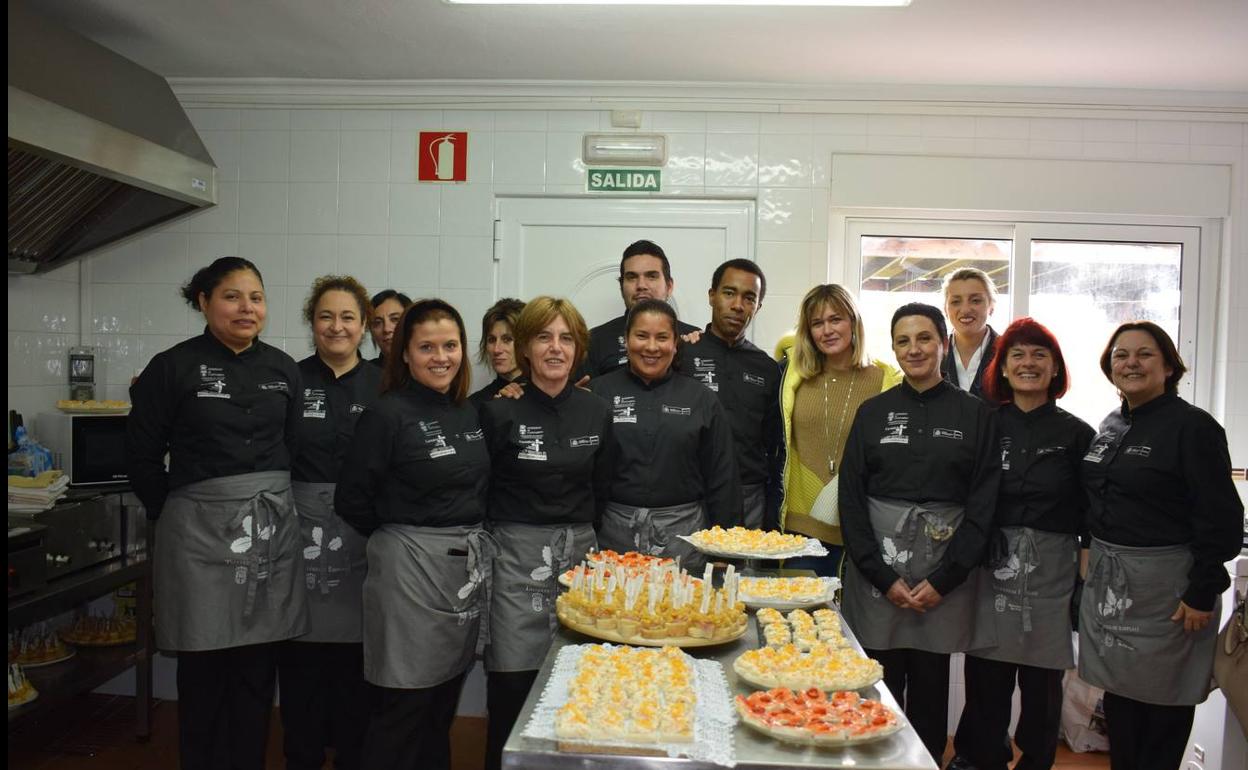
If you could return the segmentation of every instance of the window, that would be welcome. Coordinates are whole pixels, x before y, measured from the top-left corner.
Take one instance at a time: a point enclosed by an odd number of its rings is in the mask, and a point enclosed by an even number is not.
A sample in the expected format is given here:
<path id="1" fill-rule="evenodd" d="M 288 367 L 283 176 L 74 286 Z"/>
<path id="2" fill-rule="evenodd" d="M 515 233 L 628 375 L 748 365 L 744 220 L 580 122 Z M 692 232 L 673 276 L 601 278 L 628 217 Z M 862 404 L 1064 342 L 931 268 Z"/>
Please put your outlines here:
<path id="1" fill-rule="evenodd" d="M 1050 328 L 1061 343 L 1072 385 L 1060 405 L 1095 426 L 1119 403 L 1116 392 L 1099 369 L 1099 357 L 1114 328 L 1125 320 L 1150 319 L 1171 333 L 1192 373 L 1181 382 L 1180 393 L 1190 400 L 1193 393 L 1199 228 L 1187 227 L 1016 222 L 966 222 L 865 219 L 846 222 L 851 266 L 858 267 L 859 295 L 871 356 L 895 363 L 887 333 L 894 309 L 914 300 L 943 308 L 942 281 L 945 274 L 962 267 L 979 267 L 995 281 L 999 296 L 990 323 L 1000 333 L 1012 319 L 1029 315 Z"/>

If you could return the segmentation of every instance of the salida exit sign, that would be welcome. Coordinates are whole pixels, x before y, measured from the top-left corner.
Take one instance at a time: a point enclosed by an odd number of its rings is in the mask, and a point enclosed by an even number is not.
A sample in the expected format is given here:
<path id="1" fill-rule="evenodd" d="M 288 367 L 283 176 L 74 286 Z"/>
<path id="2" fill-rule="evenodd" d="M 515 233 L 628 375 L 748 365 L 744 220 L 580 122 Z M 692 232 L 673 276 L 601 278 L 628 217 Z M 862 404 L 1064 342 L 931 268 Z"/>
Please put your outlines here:
<path id="1" fill-rule="evenodd" d="M 624 169 L 590 168 L 587 175 L 588 191 L 615 192 L 659 192 L 661 188 L 660 183 L 660 169 Z"/>

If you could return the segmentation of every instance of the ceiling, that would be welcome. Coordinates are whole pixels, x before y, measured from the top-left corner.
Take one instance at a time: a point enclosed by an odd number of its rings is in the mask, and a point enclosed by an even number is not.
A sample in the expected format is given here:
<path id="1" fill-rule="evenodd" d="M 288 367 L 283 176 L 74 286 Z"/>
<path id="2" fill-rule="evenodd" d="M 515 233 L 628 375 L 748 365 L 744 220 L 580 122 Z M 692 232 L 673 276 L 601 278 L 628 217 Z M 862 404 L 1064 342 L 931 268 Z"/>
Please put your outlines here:
<path id="1" fill-rule="evenodd" d="M 908 9 L 835 8 L 450 6 L 435 0 L 39 0 L 39 9 L 167 78 L 449 79 L 777 83 L 816 85 L 932 85 L 1091 88 L 1248 92 L 1248 0 L 1048 0 L 915 0 Z"/>

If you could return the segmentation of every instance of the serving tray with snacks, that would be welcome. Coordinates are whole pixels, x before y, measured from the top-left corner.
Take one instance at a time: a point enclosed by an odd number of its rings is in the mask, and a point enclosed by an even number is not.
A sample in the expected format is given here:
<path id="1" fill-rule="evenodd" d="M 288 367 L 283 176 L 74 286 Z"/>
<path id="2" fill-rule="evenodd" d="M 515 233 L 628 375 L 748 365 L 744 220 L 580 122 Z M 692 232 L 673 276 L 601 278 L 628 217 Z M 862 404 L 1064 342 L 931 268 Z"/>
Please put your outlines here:
<path id="1" fill-rule="evenodd" d="M 725 529 L 717 525 L 708 529 L 700 530 L 689 535 L 677 536 L 708 555 L 724 558 L 769 559 L 782 559 L 803 556 L 826 556 L 828 551 L 819 540 L 799 535 L 737 527 Z"/>
<path id="2" fill-rule="evenodd" d="M 841 583 L 838 578 L 818 577 L 742 577 L 740 587 L 740 599 L 750 608 L 771 608 L 779 610 L 788 610 L 812 607 L 826 604 L 832 601 L 836 590 L 840 588 Z"/>
<path id="3" fill-rule="evenodd" d="M 635 551 L 631 551 L 621 554 L 611 550 L 589 552 L 582 564 L 575 566 L 559 575 L 558 582 L 565 587 L 571 588 L 577 571 L 583 572 L 594 569 L 599 563 L 605 567 L 605 576 L 609 578 L 614 571 L 636 575 L 639 571 L 647 571 L 652 567 L 673 567 L 666 573 L 669 580 L 680 573 L 674 568 L 676 564 L 674 559 L 643 554 Z M 696 585 L 702 582 L 697 578 L 691 578 Z"/>
<path id="4" fill-rule="evenodd" d="M 75 400 L 63 399 L 57 401 L 56 406 L 58 410 L 71 414 L 127 414 L 131 409 L 130 402 L 115 400 Z"/>
<path id="5" fill-rule="evenodd" d="M 561 648 L 538 702 L 522 733 L 526 737 L 555 741 L 559 752 L 685 757 L 704 762 L 731 765 L 734 760 L 732 731 L 735 720 L 731 698 L 722 666 L 714 660 L 697 660 L 675 648 L 647 649 L 613 645 L 583 644 Z"/>
<path id="6" fill-rule="evenodd" d="M 710 582 L 712 566 L 707 564 L 702 581 L 696 581 L 683 570 L 676 570 L 675 564 L 653 564 L 647 569 L 617 569 L 611 572 L 602 561 L 591 567 L 585 564 L 574 570 L 571 588 L 556 599 L 556 613 L 561 623 L 574 630 L 599 639 L 636 645 L 694 647 L 721 644 L 740 638 L 747 630 L 745 607 L 737 598 L 739 577 L 731 565 L 725 575 L 723 588 L 715 589 Z"/>
<path id="7" fill-rule="evenodd" d="M 8 669 L 8 708 L 13 709 L 35 700 L 38 696 L 38 692 L 26 677 L 22 665 L 10 663 Z"/>
<path id="8" fill-rule="evenodd" d="M 763 688 L 785 687 L 804 691 L 812 687 L 832 691 L 866 689 L 883 679 L 883 668 L 880 663 L 849 647 L 839 647 L 820 642 L 804 650 L 793 644 L 785 644 L 774 647 L 769 646 L 745 651 L 733 661 L 733 670 L 745 682 Z"/>
<path id="9" fill-rule="evenodd" d="M 55 631 L 49 631 L 43 623 L 36 627 L 32 627 L 16 633 L 10 633 L 8 639 L 8 662 L 20 664 L 24 668 L 34 668 L 51 665 L 71 659 L 77 652 L 71 647 L 67 646 Z"/>
<path id="10" fill-rule="evenodd" d="M 839 691 L 828 695 L 818 688 L 796 691 L 783 687 L 735 697 L 735 704 L 738 715 L 743 723 L 751 728 L 783 742 L 804 745 L 835 747 L 859 744 L 883 739 L 904 729 L 906 723 L 892 709 L 877 700 L 863 698 L 855 692 Z"/>
<path id="11" fill-rule="evenodd" d="M 137 641 L 137 626 L 133 617 L 83 615 L 76 618 L 73 624 L 59 632 L 59 637 L 69 644 L 81 647 L 109 647 L 131 644 Z"/>

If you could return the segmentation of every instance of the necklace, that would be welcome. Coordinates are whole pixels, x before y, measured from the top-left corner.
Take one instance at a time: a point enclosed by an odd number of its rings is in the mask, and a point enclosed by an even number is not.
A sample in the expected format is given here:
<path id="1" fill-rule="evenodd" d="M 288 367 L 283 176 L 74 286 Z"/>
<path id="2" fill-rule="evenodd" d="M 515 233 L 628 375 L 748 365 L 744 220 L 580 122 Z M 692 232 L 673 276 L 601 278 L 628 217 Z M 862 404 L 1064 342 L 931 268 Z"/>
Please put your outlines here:
<path id="1" fill-rule="evenodd" d="M 830 474 L 836 475 L 836 463 L 835 459 L 837 452 L 836 446 L 842 442 L 844 426 L 849 404 L 853 401 L 853 393 L 858 375 L 858 369 L 854 368 L 851 377 L 848 392 L 842 410 L 836 435 L 836 444 L 833 444 L 828 432 L 829 428 L 829 380 L 835 382 L 836 378 L 825 375 L 824 382 L 824 423 L 825 440 L 829 453 L 828 465 Z"/>

